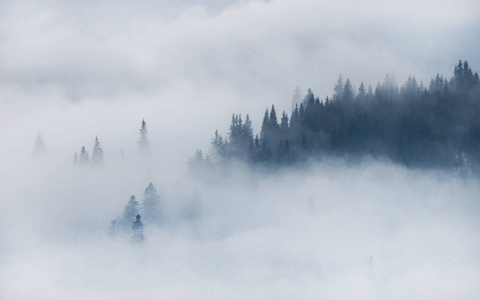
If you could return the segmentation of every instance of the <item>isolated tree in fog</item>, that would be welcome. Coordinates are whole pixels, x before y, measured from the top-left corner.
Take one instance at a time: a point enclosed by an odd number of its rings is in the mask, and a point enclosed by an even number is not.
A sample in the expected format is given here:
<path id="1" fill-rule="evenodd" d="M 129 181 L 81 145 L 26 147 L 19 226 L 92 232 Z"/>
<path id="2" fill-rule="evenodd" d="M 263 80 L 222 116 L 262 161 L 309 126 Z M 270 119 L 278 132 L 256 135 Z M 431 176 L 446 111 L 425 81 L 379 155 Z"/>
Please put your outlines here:
<path id="1" fill-rule="evenodd" d="M 149 153 L 149 141 L 147 135 L 148 133 L 145 120 L 143 119 L 141 124 L 139 141 L 138 142 L 140 154 L 142 156 L 148 155 Z"/>
<path id="2" fill-rule="evenodd" d="M 94 142 L 94 146 L 92 154 L 92 158 L 91 160 L 94 165 L 99 165 L 103 164 L 104 160 L 103 155 L 103 150 L 97 136 L 96 137 Z"/>
<path id="3" fill-rule="evenodd" d="M 82 146 L 82 147 L 78 161 L 79 164 L 84 165 L 88 164 L 89 162 L 89 155 L 84 146 Z"/>
<path id="4" fill-rule="evenodd" d="M 154 185 L 151 182 L 145 190 L 143 199 L 142 200 L 142 209 L 143 215 L 145 222 L 151 224 L 155 224 L 159 225 L 161 218 L 160 201 L 160 197 Z"/>
<path id="5" fill-rule="evenodd" d="M 37 137 L 33 151 L 33 159 L 38 159 L 42 158 L 45 154 L 45 147 L 43 139 L 40 133 L 37 136 Z"/>
<path id="6" fill-rule="evenodd" d="M 127 222 L 133 222 L 138 214 L 139 214 L 139 204 L 134 195 L 131 195 L 129 201 L 127 204 L 124 209 L 123 219 Z"/>
<path id="7" fill-rule="evenodd" d="M 141 220 L 141 216 L 138 214 L 137 214 L 134 221 L 132 226 L 133 232 L 132 238 L 133 242 L 138 243 L 140 243 L 144 241 L 145 239 L 143 232 L 143 228 L 144 228 L 143 224 Z"/>

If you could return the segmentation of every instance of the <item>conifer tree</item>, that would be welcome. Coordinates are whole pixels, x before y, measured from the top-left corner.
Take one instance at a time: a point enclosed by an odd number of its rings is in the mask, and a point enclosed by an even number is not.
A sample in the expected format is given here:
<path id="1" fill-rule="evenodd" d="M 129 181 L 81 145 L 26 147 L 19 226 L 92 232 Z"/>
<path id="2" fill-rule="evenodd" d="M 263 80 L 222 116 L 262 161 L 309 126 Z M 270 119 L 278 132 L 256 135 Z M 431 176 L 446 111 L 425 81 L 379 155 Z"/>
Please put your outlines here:
<path id="1" fill-rule="evenodd" d="M 82 146 L 82 147 L 79 158 L 78 163 L 81 165 L 87 165 L 89 163 L 90 159 L 89 160 L 89 155 L 84 146 Z"/>
<path id="2" fill-rule="evenodd" d="M 135 217 L 139 214 L 139 204 L 134 195 L 131 195 L 129 201 L 126 206 L 125 206 L 123 215 L 123 219 L 130 224 L 135 221 Z"/>
<path id="3" fill-rule="evenodd" d="M 135 217 L 135 220 L 132 225 L 133 234 L 132 237 L 132 241 L 135 243 L 142 243 L 145 239 L 143 231 L 144 227 L 142 221 L 141 222 L 141 217 L 138 213 Z"/>
<path id="4" fill-rule="evenodd" d="M 260 140 L 262 144 L 266 144 L 268 140 L 268 139 L 270 124 L 269 114 L 268 107 L 265 111 L 262 123 L 260 135 Z"/>
<path id="5" fill-rule="evenodd" d="M 102 165 L 104 162 L 103 154 L 103 150 L 97 136 L 96 137 L 94 142 L 94 146 L 92 154 L 92 158 L 91 160 L 93 165 L 95 166 Z"/>
<path id="6" fill-rule="evenodd" d="M 285 111 L 283 111 L 281 119 L 280 128 L 281 136 L 282 138 L 286 138 L 288 135 L 288 128 L 289 120 L 287 115 Z"/>
<path id="7" fill-rule="evenodd" d="M 354 94 L 353 88 L 349 79 L 347 79 L 345 84 L 343 90 L 341 98 L 344 101 L 348 103 L 349 102 L 353 101 L 355 95 Z"/>
<path id="8" fill-rule="evenodd" d="M 145 120 L 143 119 L 141 124 L 139 141 L 138 142 L 139 148 L 139 152 L 141 156 L 147 156 L 149 153 L 149 143 L 150 143 L 147 136 L 148 133 Z"/>
<path id="9" fill-rule="evenodd" d="M 270 113 L 269 122 L 269 126 L 272 131 L 278 128 L 278 122 L 276 114 L 275 107 L 273 104 Z"/>
<path id="10" fill-rule="evenodd" d="M 145 222 L 150 224 L 154 224 L 159 225 L 161 220 L 160 200 L 160 196 L 159 196 L 157 191 L 152 182 L 150 182 L 148 186 L 145 190 L 143 199 L 142 200 L 142 210 Z"/>
<path id="11" fill-rule="evenodd" d="M 244 139 L 246 143 L 251 144 L 253 141 L 253 129 L 251 120 L 249 116 L 249 114 L 247 114 L 245 120 L 244 126 L 242 132 L 243 139 Z"/>
<path id="12" fill-rule="evenodd" d="M 366 89 L 363 82 L 362 81 L 358 90 L 357 98 L 360 100 L 364 100 L 366 96 Z"/>
<path id="13" fill-rule="evenodd" d="M 341 75 L 339 75 L 339 77 L 337 81 L 337 83 L 334 88 L 334 92 L 333 97 L 332 97 L 334 101 L 340 100 L 343 96 L 343 91 L 344 87 L 343 80 Z"/>
<path id="14" fill-rule="evenodd" d="M 227 146 L 223 138 L 219 133 L 218 135 L 218 130 L 216 130 L 214 134 L 214 138 L 211 140 L 211 144 L 210 155 L 213 159 L 217 159 L 226 158 L 227 154 Z"/>
<path id="15" fill-rule="evenodd" d="M 302 102 L 304 106 L 306 106 L 310 104 L 313 104 L 314 102 L 314 98 L 315 98 L 313 93 L 311 89 L 310 88 L 307 90 L 307 94 L 306 94 L 303 102 Z"/>

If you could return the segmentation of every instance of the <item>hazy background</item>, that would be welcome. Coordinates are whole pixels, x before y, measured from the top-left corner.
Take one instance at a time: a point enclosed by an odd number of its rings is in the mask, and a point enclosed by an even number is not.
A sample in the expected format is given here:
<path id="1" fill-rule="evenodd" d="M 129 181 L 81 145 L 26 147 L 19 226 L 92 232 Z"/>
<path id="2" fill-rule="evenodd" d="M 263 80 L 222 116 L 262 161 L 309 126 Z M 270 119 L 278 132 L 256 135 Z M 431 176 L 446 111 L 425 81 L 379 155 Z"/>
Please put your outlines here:
<path id="1" fill-rule="evenodd" d="M 465 299 L 478 297 L 480 274 L 478 226 L 479 190 L 477 179 L 459 179 L 449 174 L 408 170 L 383 163 L 370 162 L 354 167 L 342 162 L 323 162 L 309 171 L 291 171 L 266 177 L 239 170 L 224 180 L 215 177 L 204 183 L 188 176 L 186 164 L 197 148 L 207 150 L 215 129 L 226 134 L 232 113 L 251 113 L 254 129 L 258 132 L 265 107 L 275 103 L 278 111 L 290 109 L 293 91 L 298 84 L 304 93 L 309 87 L 322 98 L 330 94 L 340 73 L 358 88 L 361 81 L 374 86 L 388 74 L 393 74 L 399 85 L 411 74 L 426 84 L 437 72 L 449 78 L 458 59 L 467 60 L 474 71 L 480 70 L 480 4 L 476 1 L 403 1 L 400 5 L 384 1 L 179 1 L 0 1 L 0 212 L 0 299 L 103 299 L 107 298 L 160 297 L 183 299 L 316 299 L 320 298 L 405 299 Z M 146 229 L 147 242 L 141 247 L 107 237 L 109 221 L 121 214 L 130 194 L 140 198 L 151 180 L 160 190 L 168 217 L 168 226 L 160 230 Z M 91 152 L 96 134 L 103 146 L 106 164 L 103 169 L 94 170 L 72 167 L 73 154 L 84 145 Z M 138 129 L 143 118 L 147 121 L 152 150 L 150 167 L 137 164 Z M 37 133 L 42 132 L 48 154 L 43 161 L 32 163 L 31 156 Z M 120 160 L 121 148 L 125 153 L 125 160 Z"/>

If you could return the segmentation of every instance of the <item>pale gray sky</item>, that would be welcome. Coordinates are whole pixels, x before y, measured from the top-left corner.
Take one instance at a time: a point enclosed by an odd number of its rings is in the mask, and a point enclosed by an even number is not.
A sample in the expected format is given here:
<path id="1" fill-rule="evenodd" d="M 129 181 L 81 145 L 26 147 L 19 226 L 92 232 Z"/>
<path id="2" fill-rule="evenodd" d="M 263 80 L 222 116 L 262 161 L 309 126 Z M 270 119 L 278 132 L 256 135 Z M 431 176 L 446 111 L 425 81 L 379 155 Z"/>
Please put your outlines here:
<path id="1" fill-rule="evenodd" d="M 427 81 L 438 72 L 450 77 L 454 64 L 460 59 L 467 59 L 475 70 L 480 65 L 479 6 L 478 1 L 468 0 L 454 1 L 404 1 L 397 3 L 390 1 L 320 1 L 292 0 L 260 1 L 146 1 L 141 3 L 134 1 L 83 1 L 2 1 L 0 32 L 0 89 L 30 93 L 59 93 L 67 100 L 83 100 L 87 98 L 117 98 L 126 93 L 143 94 L 155 94 L 160 90 L 184 85 L 195 89 L 213 86 L 231 91 L 248 98 L 261 93 L 276 98 L 289 98 L 298 83 L 304 92 L 309 86 L 322 98 L 331 93 L 339 73 L 350 78 L 356 86 L 363 80 L 374 85 L 388 73 L 394 73 L 400 84 L 410 74 Z"/>

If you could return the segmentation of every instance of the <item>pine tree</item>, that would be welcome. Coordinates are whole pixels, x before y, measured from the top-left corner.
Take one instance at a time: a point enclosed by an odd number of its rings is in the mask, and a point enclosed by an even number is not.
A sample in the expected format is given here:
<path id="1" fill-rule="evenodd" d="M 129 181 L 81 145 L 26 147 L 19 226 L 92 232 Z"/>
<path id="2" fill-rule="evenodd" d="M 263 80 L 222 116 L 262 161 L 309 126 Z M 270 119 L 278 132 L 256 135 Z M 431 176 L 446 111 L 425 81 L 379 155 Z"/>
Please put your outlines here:
<path id="1" fill-rule="evenodd" d="M 133 223 L 132 227 L 133 231 L 132 240 L 134 243 L 142 243 L 145 239 L 143 231 L 144 227 L 142 222 L 141 220 L 141 216 L 138 214 L 137 214 Z"/>
<path id="2" fill-rule="evenodd" d="M 92 158 L 91 160 L 93 165 L 98 166 L 98 165 L 102 165 L 104 162 L 103 154 L 103 150 L 97 136 L 96 137 L 94 142 L 94 146 L 92 154 Z"/>
<path id="3" fill-rule="evenodd" d="M 278 122 L 274 105 L 273 104 L 270 112 L 269 123 L 270 128 L 272 131 L 278 128 Z"/>
<path id="4" fill-rule="evenodd" d="M 349 79 L 347 79 L 343 89 L 343 91 L 341 99 L 346 102 L 349 102 L 353 101 L 355 95 L 354 94 L 353 88 Z"/>
<path id="5" fill-rule="evenodd" d="M 314 95 L 311 89 L 309 88 L 307 91 L 307 93 L 304 98 L 303 102 L 302 102 L 305 107 L 314 103 L 315 96 Z"/>
<path id="6" fill-rule="evenodd" d="M 253 130 L 252 123 L 250 119 L 249 114 L 246 115 L 246 116 L 244 125 L 242 129 L 242 138 L 244 139 L 245 143 L 249 144 L 249 145 L 253 143 Z"/>
<path id="7" fill-rule="evenodd" d="M 332 97 L 334 101 L 340 100 L 343 96 L 343 91 L 344 87 L 343 80 L 341 75 L 339 75 L 339 77 L 337 81 L 337 83 L 334 88 L 334 92 L 333 97 Z"/>
<path id="8" fill-rule="evenodd" d="M 127 204 L 124 209 L 123 217 L 123 221 L 124 220 L 129 223 L 134 222 L 136 215 L 140 214 L 139 213 L 139 204 L 134 195 L 131 195 L 129 201 Z"/>
<path id="9" fill-rule="evenodd" d="M 356 98 L 357 101 L 364 101 L 366 98 L 366 89 L 363 82 L 361 82 Z"/>
<path id="10" fill-rule="evenodd" d="M 90 159 L 89 160 L 89 155 L 86 150 L 84 146 L 82 146 L 82 147 L 79 158 L 78 163 L 81 165 L 87 165 L 89 163 Z"/>
<path id="11" fill-rule="evenodd" d="M 269 123 L 269 113 L 268 108 L 267 108 L 264 115 L 260 133 L 260 140 L 262 144 L 266 145 L 267 142 L 268 144 L 268 137 L 270 129 Z"/>
<path id="12" fill-rule="evenodd" d="M 226 144 L 222 136 L 218 134 L 218 130 L 216 130 L 214 134 L 214 138 L 211 141 L 211 146 L 210 153 L 209 153 L 212 158 L 217 160 L 221 159 L 226 158 L 227 154 L 227 149 Z"/>
<path id="13" fill-rule="evenodd" d="M 160 196 L 159 196 L 157 191 L 153 184 L 151 181 L 147 188 L 145 189 L 144 196 L 142 200 L 142 210 L 145 222 L 150 224 L 154 224 L 159 225 L 161 220 L 160 200 Z"/>
<path id="14" fill-rule="evenodd" d="M 139 141 L 138 142 L 139 148 L 139 152 L 141 156 L 147 156 L 149 153 L 149 143 L 150 143 L 147 136 L 148 133 L 145 120 L 143 119 L 141 124 Z"/>
<path id="15" fill-rule="evenodd" d="M 281 119 L 280 128 L 282 138 L 286 138 L 288 135 L 288 128 L 289 120 L 287 115 L 285 111 L 283 111 Z"/>

